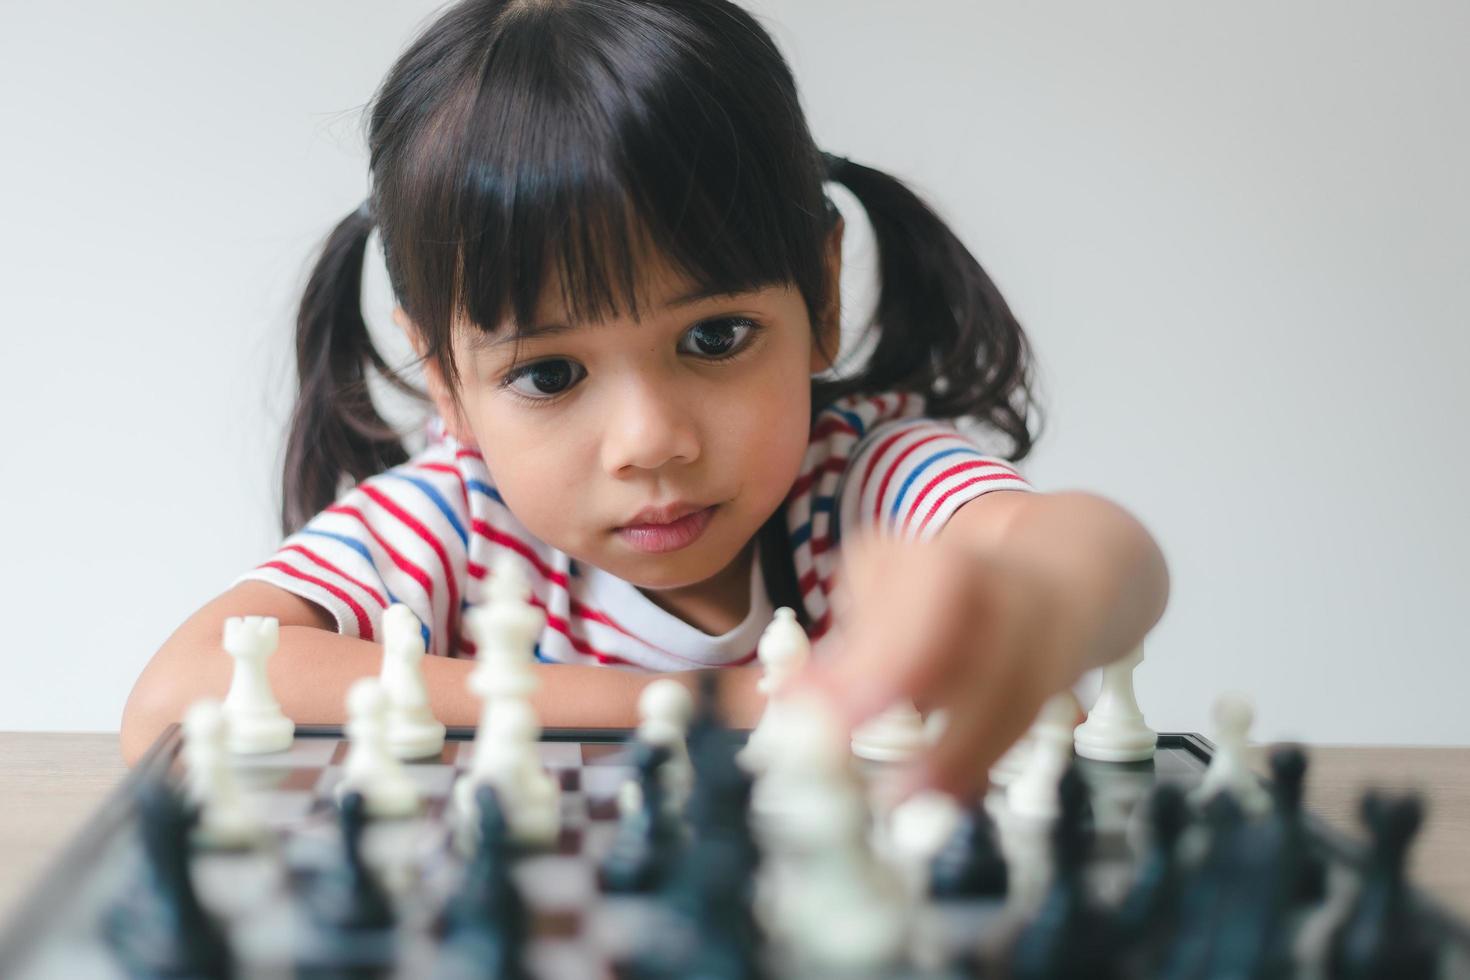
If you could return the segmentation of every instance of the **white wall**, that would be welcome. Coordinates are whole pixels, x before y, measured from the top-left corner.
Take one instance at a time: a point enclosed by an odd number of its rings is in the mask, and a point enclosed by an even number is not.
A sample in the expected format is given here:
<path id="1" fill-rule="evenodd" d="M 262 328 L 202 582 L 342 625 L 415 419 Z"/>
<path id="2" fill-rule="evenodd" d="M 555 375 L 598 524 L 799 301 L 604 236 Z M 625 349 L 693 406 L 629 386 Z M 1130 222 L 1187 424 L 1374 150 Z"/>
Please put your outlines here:
<path id="1" fill-rule="evenodd" d="M 1149 525 L 1170 559 L 1174 595 L 1138 679 L 1143 706 L 1160 729 L 1206 730 L 1210 699 L 1225 687 L 1257 697 L 1261 735 L 1335 742 L 1470 743 L 1470 656 L 1465 379 L 1470 362 L 1470 70 L 1463 55 L 1470 9 L 1458 3 L 1048 4 L 942 2 L 857 6 L 835 0 L 769 0 L 757 6 L 795 66 L 814 131 L 824 148 L 899 174 L 944 211 L 1002 288 L 1035 342 L 1051 424 L 1024 470 L 1042 489 L 1088 489 L 1117 500 Z M 3 608 L 10 628 L 0 685 L 0 729 L 114 729 L 132 679 L 171 628 L 273 547 L 280 437 L 289 404 L 291 317 L 312 248 L 367 191 L 357 112 L 430 3 L 109 4 L 95 1 L 0 8 L 0 266 L 5 302 Z M 862 312 L 871 247 L 854 221 L 849 311 Z M 368 286 L 370 319 L 386 324 L 387 292 L 375 267 Z"/>

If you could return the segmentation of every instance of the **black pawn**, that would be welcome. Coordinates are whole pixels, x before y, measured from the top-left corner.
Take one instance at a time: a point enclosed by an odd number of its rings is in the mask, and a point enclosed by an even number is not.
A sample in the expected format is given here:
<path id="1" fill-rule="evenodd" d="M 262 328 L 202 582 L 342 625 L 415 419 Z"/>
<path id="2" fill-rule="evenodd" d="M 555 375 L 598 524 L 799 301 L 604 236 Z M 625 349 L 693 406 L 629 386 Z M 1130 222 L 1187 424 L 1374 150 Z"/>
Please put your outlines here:
<path id="1" fill-rule="evenodd" d="M 1416 794 L 1391 799 L 1370 790 L 1361 801 L 1361 814 L 1372 838 L 1371 851 L 1363 885 L 1349 915 L 1333 934 L 1329 955 L 1331 977 L 1347 980 L 1416 980 L 1435 976 L 1438 955 L 1415 916 L 1407 890 L 1405 868 L 1408 849 L 1423 820 L 1423 803 Z"/>
<path id="2" fill-rule="evenodd" d="M 1236 860 L 1242 849 L 1241 842 L 1246 823 L 1245 813 L 1232 793 L 1218 793 L 1205 804 L 1203 818 L 1209 834 L 1209 846 L 1203 858 L 1184 883 L 1174 916 L 1176 926 L 1168 939 L 1166 951 L 1156 976 L 1161 980 L 1190 980 L 1207 975 L 1210 960 L 1216 947 L 1236 873 Z"/>
<path id="3" fill-rule="evenodd" d="M 147 885 L 112 909 L 104 923 L 105 934 L 130 972 L 138 976 L 228 978 L 234 975 L 234 963 L 223 932 L 200 903 L 190 875 L 190 836 L 199 814 L 161 777 L 144 782 L 139 791 L 140 834 L 148 866 Z"/>
<path id="4" fill-rule="evenodd" d="M 483 784 L 476 791 L 479 837 L 474 856 L 465 869 L 464 878 L 440 916 L 439 930 L 443 940 L 433 974 L 434 980 L 487 980 L 525 980 L 529 975 L 524 966 L 524 953 L 532 928 L 530 912 L 513 879 L 512 869 L 517 851 L 507 820 L 494 788 Z"/>
<path id="5" fill-rule="evenodd" d="M 1182 881 L 1178 851 L 1178 843 L 1190 819 L 1189 805 L 1184 791 L 1178 784 L 1164 783 L 1157 787 L 1148 800 L 1149 843 L 1132 884 L 1119 906 L 1114 921 L 1115 940 L 1119 948 L 1131 948 L 1139 945 L 1152 946 L 1172 928 Z"/>
<path id="6" fill-rule="evenodd" d="M 633 745 L 633 756 L 641 792 L 641 805 L 636 813 L 623 816 L 610 849 L 598 868 L 599 883 L 604 891 L 616 893 L 645 892 L 656 889 L 662 882 L 678 848 L 680 827 L 668 814 L 662 769 L 672 755 L 668 747 L 636 741 Z"/>
<path id="7" fill-rule="evenodd" d="M 320 878 L 312 892 L 314 908 L 322 922 L 346 930 L 377 930 L 391 928 L 396 918 L 389 898 L 363 859 L 361 841 L 368 819 L 365 799 L 360 792 L 349 792 L 340 801 L 338 815 L 342 851 L 339 863 Z"/>
<path id="8" fill-rule="evenodd" d="M 1303 790 L 1307 761 L 1303 750 L 1295 746 L 1282 746 L 1272 751 L 1269 761 L 1273 775 L 1272 790 L 1275 801 L 1275 817 L 1281 829 L 1283 853 L 1282 858 L 1290 869 L 1292 897 L 1295 902 L 1314 904 L 1322 901 L 1326 893 L 1326 862 L 1312 847 L 1304 825 L 1302 813 Z"/>
<path id="9" fill-rule="evenodd" d="M 1087 890 L 1086 871 L 1092 847 L 1089 792 L 1074 763 L 1064 772 L 1058 787 L 1060 812 L 1052 831 L 1053 859 L 1053 880 L 1034 920 L 1022 930 L 1011 953 L 1011 976 L 1017 980 L 1065 980 L 1086 977 L 1096 980 L 1111 980 L 1118 975 L 1110 947 L 1108 922 Z"/>
<path id="10" fill-rule="evenodd" d="M 933 859 L 930 869 L 930 890 L 932 895 L 943 898 L 999 897 L 1005 895 L 1008 887 L 1008 870 L 996 836 L 995 827 L 980 797 L 968 808 L 958 828 Z"/>

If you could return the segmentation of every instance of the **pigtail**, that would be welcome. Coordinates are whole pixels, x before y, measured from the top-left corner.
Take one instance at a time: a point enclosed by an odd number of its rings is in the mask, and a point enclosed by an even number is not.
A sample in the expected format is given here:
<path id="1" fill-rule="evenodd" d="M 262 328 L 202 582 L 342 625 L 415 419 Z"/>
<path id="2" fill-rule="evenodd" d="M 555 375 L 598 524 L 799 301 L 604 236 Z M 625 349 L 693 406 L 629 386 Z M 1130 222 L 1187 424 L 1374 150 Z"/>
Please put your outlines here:
<path id="1" fill-rule="evenodd" d="M 310 275 L 297 316 L 296 355 L 299 389 L 291 420 L 283 470 L 281 522 L 283 533 L 290 535 L 336 498 L 343 475 L 359 480 L 408 460 L 408 454 L 398 434 L 381 416 L 370 398 L 366 367 L 370 365 L 397 388 L 419 398 L 425 396 L 389 368 L 372 344 L 361 308 L 361 282 L 366 245 L 375 223 L 369 200 L 333 228 Z"/>
<path id="2" fill-rule="evenodd" d="M 1017 461 L 1029 454 L 1035 439 L 1027 426 L 1028 410 L 1033 407 L 1030 389 L 1031 355 L 1025 333 L 987 273 L 941 218 L 902 182 L 882 172 L 830 154 L 823 154 L 828 179 L 845 185 L 862 204 L 874 230 L 879 260 L 880 286 L 874 319 L 881 327 L 869 364 L 857 376 L 824 384 L 818 397 L 824 405 L 845 393 L 908 390 L 925 396 L 925 415 L 937 418 L 972 418 L 993 425 L 1014 442 L 1006 457 Z"/>

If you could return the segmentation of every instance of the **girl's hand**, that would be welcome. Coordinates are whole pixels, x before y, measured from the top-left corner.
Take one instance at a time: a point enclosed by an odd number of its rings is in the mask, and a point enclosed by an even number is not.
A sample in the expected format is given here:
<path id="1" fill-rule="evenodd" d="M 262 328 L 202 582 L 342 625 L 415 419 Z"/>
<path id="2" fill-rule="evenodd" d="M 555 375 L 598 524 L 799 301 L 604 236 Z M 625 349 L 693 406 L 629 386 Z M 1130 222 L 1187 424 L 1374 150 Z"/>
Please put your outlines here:
<path id="1" fill-rule="evenodd" d="M 1027 729 L 1048 697 L 1073 683 L 1083 670 L 1089 640 L 1060 585 L 1042 573 L 943 534 L 923 543 L 873 535 L 843 541 L 843 565 L 834 584 L 834 634 L 818 643 L 824 651 L 802 682 L 823 689 L 849 724 L 855 725 L 903 697 L 911 700 L 925 713 L 942 707 L 948 717 L 946 732 L 903 782 L 903 793 L 926 787 L 965 795 L 982 786 L 990 766 Z"/>

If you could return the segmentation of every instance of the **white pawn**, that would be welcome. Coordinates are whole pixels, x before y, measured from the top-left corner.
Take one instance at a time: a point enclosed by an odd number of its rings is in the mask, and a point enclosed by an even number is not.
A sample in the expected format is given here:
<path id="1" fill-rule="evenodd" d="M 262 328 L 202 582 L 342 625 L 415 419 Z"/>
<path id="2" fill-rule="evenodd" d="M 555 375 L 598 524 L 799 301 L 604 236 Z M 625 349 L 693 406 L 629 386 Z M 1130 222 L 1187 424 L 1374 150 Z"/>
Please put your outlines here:
<path id="1" fill-rule="evenodd" d="M 525 699 L 537 688 L 538 680 L 532 668 L 535 645 L 546 622 L 546 612 L 530 602 L 531 590 L 520 563 L 510 552 L 501 552 L 493 563 L 484 602 L 466 611 L 463 621 L 477 648 L 477 664 L 469 680 L 470 689 L 489 703 L 504 698 Z"/>
<path id="2" fill-rule="evenodd" d="M 1247 698 L 1232 693 L 1218 697 L 1213 708 L 1216 741 L 1214 756 L 1200 784 L 1191 792 L 1190 800 L 1197 805 L 1202 805 L 1220 792 L 1229 792 L 1247 814 L 1258 815 L 1270 808 L 1270 797 L 1250 767 L 1248 756 L 1248 734 L 1254 718 L 1254 708 Z"/>
<path id="3" fill-rule="evenodd" d="M 542 765 L 537 747 L 540 728 L 534 712 L 527 703 L 516 700 L 505 700 L 497 704 L 496 709 L 477 733 L 471 770 L 458 780 L 454 789 L 454 800 L 459 826 L 457 843 L 464 849 L 471 847 L 479 813 L 474 791 L 481 785 L 493 786 L 505 813 L 511 835 L 515 840 L 532 845 L 548 845 L 556 842 L 560 829 L 560 787 L 558 781 Z"/>
<path id="4" fill-rule="evenodd" d="M 682 813 L 693 786 L 693 769 L 686 741 L 687 730 L 693 708 L 693 701 L 687 689 L 675 680 L 664 678 L 649 683 L 640 694 L 638 705 L 640 722 L 635 738 L 651 745 L 668 747 L 670 754 L 660 771 L 665 793 L 665 802 L 669 813 L 676 815 Z"/>
<path id="5" fill-rule="evenodd" d="M 1007 788 L 1007 806 L 1013 814 L 1027 819 L 1048 820 L 1055 818 L 1059 812 L 1058 784 L 1072 756 L 1073 732 L 1078 711 L 1078 703 L 1071 691 L 1065 690 L 1051 697 L 1043 706 L 1029 734 L 1032 746 L 1027 755 L 1024 767 Z"/>
<path id="6" fill-rule="evenodd" d="M 220 702 L 213 699 L 203 699 L 194 703 L 185 714 L 182 723 L 183 744 L 181 753 L 185 768 L 185 786 L 187 798 L 199 808 L 199 820 L 195 833 L 200 842 L 208 846 L 237 847 L 256 842 L 264 836 L 264 826 L 258 814 L 243 794 L 230 763 L 226 745 L 228 722 Z"/>
<path id="7" fill-rule="evenodd" d="M 395 602 L 385 610 L 382 619 L 383 658 L 380 679 L 388 698 L 387 735 L 389 750 L 398 759 L 421 759 L 439 754 L 444 746 L 446 727 L 432 715 L 422 671 L 422 661 L 426 653 L 420 621 L 407 605 Z"/>
<path id="8" fill-rule="evenodd" d="M 399 817 L 412 815 L 418 810 L 420 799 L 418 788 L 399 761 L 392 755 L 387 743 L 387 697 L 378 678 L 366 677 L 355 681 L 348 691 L 347 700 L 349 749 L 342 778 L 334 791 L 339 802 L 349 791 L 361 792 L 368 813 L 376 817 Z"/>
<path id="9" fill-rule="evenodd" d="M 269 687 L 265 661 L 275 652 L 279 642 L 279 623 L 276 617 L 247 616 L 226 618 L 223 629 L 223 648 L 235 659 L 232 681 L 222 707 L 228 720 L 227 744 L 231 752 L 239 754 L 258 754 L 283 751 L 291 746 L 294 738 L 294 723 L 283 714 Z"/>
<path id="10" fill-rule="evenodd" d="M 1146 760 L 1154 756 L 1158 736 L 1146 723 L 1137 703 L 1132 674 L 1144 658 L 1141 644 L 1136 650 L 1104 668 L 1100 693 L 1087 718 L 1075 731 L 1075 750 L 1080 757 L 1107 762 L 1130 762 Z"/>
<path id="11" fill-rule="evenodd" d="M 923 717 L 911 701 L 901 699 L 861 725 L 852 733 L 850 750 L 859 757 L 880 762 L 895 762 L 907 760 L 918 754 L 931 743 Z"/>
<path id="12" fill-rule="evenodd" d="M 757 656 L 763 668 L 763 675 L 757 686 L 758 691 L 767 696 L 767 703 L 760 719 L 737 756 L 738 763 L 749 772 L 758 773 L 768 761 L 772 752 L 780 750 L 780 745 L 773 740 L 772 732 L 780 727 L 782 714 L 785 710 L 783 693 L 793 678 L 803 670 L 812 655 L 809 639 L 797 620 L 793 608 L 779 607 L 758 641 Z"/>

